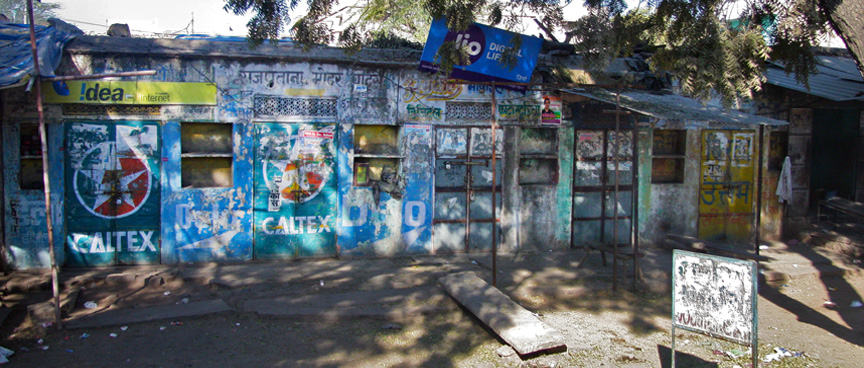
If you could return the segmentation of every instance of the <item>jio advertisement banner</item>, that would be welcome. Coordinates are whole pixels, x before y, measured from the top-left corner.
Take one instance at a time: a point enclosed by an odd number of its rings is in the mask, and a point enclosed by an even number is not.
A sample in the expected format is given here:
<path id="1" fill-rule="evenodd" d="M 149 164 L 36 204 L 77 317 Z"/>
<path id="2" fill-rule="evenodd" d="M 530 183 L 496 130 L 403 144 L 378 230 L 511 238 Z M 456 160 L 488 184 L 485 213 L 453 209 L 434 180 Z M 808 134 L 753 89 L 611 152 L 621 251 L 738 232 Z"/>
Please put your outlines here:
<path id="1" fill-rule="evenodd" d="M 428 38 L 421 57 L 420 70 L 434 73 L 440 70 L 439 58 L 437 54 L 440 47 L 446 42 L 454 42 L 456 46 L 465 49 L 468 55 L 467 65 L 454 65 L 450 77 L 471 81 L 529 82 L 537 61 L 542 42 L 541 38 L 523 35 L 475 23 L 469 26 L 467 30 L 460 32 L 452 31 L 447 28 L 444 18 L 440 18 L 433 21 Z M 502 60 L 504 52 L 513 48 L 513 38 L 521 35 L 521 44 L 519 48 L 514 50 L 516 62 L 512 67 Z"/>

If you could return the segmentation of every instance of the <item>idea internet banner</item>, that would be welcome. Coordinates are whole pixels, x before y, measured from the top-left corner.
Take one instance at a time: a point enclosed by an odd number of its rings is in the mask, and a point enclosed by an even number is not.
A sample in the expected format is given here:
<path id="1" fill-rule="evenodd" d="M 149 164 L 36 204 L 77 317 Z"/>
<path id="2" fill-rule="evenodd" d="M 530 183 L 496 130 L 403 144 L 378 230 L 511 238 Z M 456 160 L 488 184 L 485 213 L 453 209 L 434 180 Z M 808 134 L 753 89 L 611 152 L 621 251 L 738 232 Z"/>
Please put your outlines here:
<path id="1" fill-rule="evenodd" d="M 152 82 L 138 81 L 89 81 L 44 82 L 42 87 L 43 97 L 47 103 L 112 104 L 161 105 L 216 105 L 216 85 L 211 83 Z"/>

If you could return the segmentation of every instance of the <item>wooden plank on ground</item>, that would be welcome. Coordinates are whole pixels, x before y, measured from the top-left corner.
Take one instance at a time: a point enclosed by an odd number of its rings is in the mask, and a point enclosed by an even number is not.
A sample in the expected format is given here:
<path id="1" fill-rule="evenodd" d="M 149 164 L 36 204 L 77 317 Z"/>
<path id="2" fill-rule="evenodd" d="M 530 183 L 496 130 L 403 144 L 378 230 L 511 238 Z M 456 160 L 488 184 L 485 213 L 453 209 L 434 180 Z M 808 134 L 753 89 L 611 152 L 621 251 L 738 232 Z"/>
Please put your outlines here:
<path id="1" fill-rule="evenodd" d="M 565 346 L 565 340 L 563 335 L 537 318 L 534 314 L 519 305 L 506 295 L 477 276 L 472 271 L 451 274 L 440 279 L 439 282 L 449 294 L 495 332 L 520 355 L 525 355 Z"/>

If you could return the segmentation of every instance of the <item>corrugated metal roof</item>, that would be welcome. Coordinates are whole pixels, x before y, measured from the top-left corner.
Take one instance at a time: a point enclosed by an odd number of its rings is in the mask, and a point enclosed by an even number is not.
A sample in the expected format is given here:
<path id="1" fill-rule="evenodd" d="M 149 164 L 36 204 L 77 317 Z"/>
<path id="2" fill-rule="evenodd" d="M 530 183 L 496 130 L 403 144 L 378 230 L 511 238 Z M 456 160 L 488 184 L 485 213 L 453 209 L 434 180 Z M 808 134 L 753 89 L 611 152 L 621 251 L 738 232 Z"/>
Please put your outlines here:
<path id="1" fill-rule="evenodd" d="M 714 122 L 726 124 L 747 126 L 758 125 L 776 126 L 789 125 L 785 121 L 764 117 L 734 110 L 711 106 L 707 106 L 696 100 L 675 94 L 663 94 L 629 90 L 620 92 L 620 102 L 622 108 L 638 113 L 660 119 L 690 122 Z M 583 96 L 612 104 L 616 104 L 615 92 L 602 88 L 587 87 L 564 90 L 566 92 Z"/>
<path id="2" fill-rule="evenodd" d="M 818 56 L 821 65 L 817 66 L 818 73 L 809 75 L 809 89 L 795 79 L 794 75 L 787 75 L 783 69 L 782 64 L 774 63 L 768 66 L 765 74 L 767 83 L 789 89 L 835 101 L 864 101 L 864 81 L 854 61 L 850 58 L 835 56 Z"/>

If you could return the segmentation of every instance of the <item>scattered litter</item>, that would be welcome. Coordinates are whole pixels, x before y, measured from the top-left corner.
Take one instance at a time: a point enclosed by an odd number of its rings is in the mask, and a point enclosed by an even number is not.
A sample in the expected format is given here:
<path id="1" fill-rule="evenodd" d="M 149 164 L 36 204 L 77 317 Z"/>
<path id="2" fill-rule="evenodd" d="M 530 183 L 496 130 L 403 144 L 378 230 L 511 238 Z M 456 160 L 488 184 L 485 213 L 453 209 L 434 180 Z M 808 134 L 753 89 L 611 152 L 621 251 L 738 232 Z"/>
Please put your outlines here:
<path id="1" fill-rule="evenodd" d="M 747 351 L 745 352 L 737 349 L 733 349 L 724 353 L 729 357 L 733 359 L 737 359 L 737 358 L 745 355 L 745 354 L 749 355 L 751 351 Z"/>
<path id="2" fill-rule="evenodd" d="M 181 326 L 184 324 L 181 322 L 171 322 L 170 324 L 173 326 Z"/>
<path id="3" fill-rule="evenodd" d="M 40 339 L 37 340 L 37 344 L 40 345 L 42 345 L 44 342 L 44 340 L 40 338 Z"/>
<path id="4" fill-rule="evenodd" d="M 793 264 L 794 269 L 795 268 L 798 268 L 798 264 Z"/>
<path id="5" fill-rule="evenodd" d="M 472 260 L 471 263 L 475 265 L 478 265 L 478 262 L 476 260 Z"/>
<path id="6" fill-rule="evenodd" d="M 10 361 L 7 358 L 13 355 L 14 351 L 11 350 L 4 347 L 0 346 L 0 364 L 7 363 Z"/>
<path id="7" fill-rule="evenodd" d="M 164 326 L 160 326 L 159 329 L 161 331 L 163 331 L 167 329 L 168 328 Z"/>
<path id="8" fill-rule="evenodd" d="M 65 351 L 69 353 L 74 353 L 74 350 L 70 349 L 66 349 Z"/>
<path id="9" fill-rule="evenodd" d="M 88 333 L 84 333 L 78 338 L 83 339 L 85 339 L 89 337 L 90 335 Z"/>
<path id="10" fill-rule="evenodd" d="M 825 308 L 832 309 L 836 307 L 836 303 L 830 301 L 826 301 L 821 305 Z"/>
<path id="11" fill-rule="evenodd" d="M 320 286 L 324 287 L 322 286 L 324 286 L 324 281 L 322 280 L 320 280 L 320 284 L 319 282 Z"/>
<path id="12" fill-rule="evenodd" d="M 128 326 L 122 326 L 120 327 L 121 331 L 126 331 L 128 330 Z"/>
<path id="13" fill-rule="evenodd" d="M 766 245 L 763 245 L 759 246 L 759 249 L 762 250 L 766 250 L 770 249 L 770 247 Z"/>
<path id="14" fill-rule="evenodd" d="M 831 291 L 835 291 L 838 289 L 834 287 L 828 287 L 828 290 Z"/>
<path id="15" fill-rule="evenodd" d="M 114 338 L 116 338 L 118 335 L 115 333 L 111 333 L 110 332 L 109 337 Z"/>
<path id="16" fill-rule="evenodd" d="M 41 347 L 40 345 L 40 349 L 44 351 L 47 351 L 49 348 L 50 347 L 46 345 L 42 345 Z"/>
<path id="17" fill-rule="evenodd" d="M 180 303 L 183 304 L 188 304 L 189 302 L 189 298 L 187 297 L 185 297 L 181 299 Z"/>
<path id="18" fill-rule="evenodd" d="M 850 303 L 850 307 L 855 308 L 859 308 L 863 306 L 864 306 L 861 301 L 854 301 Z"/>
<path id="19" fill-rule="evenodd" d="M 240 326 L 240 323 L 235 323 L 235 326 Z"/>
<path id="20" fill-rule="evenodd" d="M 779 361 L 785 357 L 801 356 L 801 353 L 794 353 L 784 348 L 780 347 L 775 347 L 774 349 L 775 353 L 767 355 L 763 360 L 763 362 L 768 363 L 775 361 Z"/>
<path id="21" fill-rule="evenodd" d="M 172 293 L 169 291 L 165 291 L 163 294 L 163 295 L 168 296 Z"/>
<path id="22" fill-rule="evenodd" d="M 87 309 L 94 309 L 98 307 L 98 305 L 96 302 L 92 301 L 89 301 L 84 303 L 84 307 Z"/>
<path id="23" fill-rule="evenodd" d="M 40 325 L 44 328 L 48 328 L 52 326 L 53 324 L 53 322 L 45 322 Z"/>

